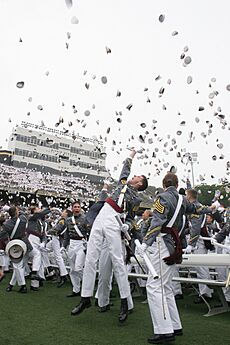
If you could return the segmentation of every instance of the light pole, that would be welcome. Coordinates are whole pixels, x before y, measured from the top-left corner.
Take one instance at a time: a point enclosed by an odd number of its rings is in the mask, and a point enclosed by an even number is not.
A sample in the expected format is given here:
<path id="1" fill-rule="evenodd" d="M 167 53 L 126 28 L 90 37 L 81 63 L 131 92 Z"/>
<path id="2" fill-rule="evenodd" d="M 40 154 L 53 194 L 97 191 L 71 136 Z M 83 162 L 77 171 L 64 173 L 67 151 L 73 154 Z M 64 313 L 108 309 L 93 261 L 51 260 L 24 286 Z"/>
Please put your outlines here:
<path id="1" fill-rule="evenodd" d="M 190 152 L 184 154 L 184 156 L 185 158 L 186 156 L 191 165 L 192 181 L 192 187 L 194 188 L 195 183 L 194 180 L 194 170 L 193 165 L 195 161 L 196 163 L 198 154 L 196 152 L 192 153 L 188 153 Z"/>

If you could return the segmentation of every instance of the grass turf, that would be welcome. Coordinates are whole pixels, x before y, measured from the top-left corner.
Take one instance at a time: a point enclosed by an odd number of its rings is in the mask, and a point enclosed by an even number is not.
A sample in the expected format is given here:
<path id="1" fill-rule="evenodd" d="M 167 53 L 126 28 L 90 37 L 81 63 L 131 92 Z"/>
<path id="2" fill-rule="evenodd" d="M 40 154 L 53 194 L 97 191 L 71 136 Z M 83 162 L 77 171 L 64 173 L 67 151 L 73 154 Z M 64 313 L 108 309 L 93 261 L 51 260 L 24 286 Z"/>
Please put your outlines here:
<path id="1" fill-rule="evenodd" d="M 152 335 L 152 328 L 151 321 L 147 304 L 142 304 L 143 298 L 138 297 L 134 298 L 135 310 L 129 317 L 123 326 L 119 326 L 117 320 L 120 304 L 119 297 L 113 299 L 114 305 L 111 310 L 105 313 L 99 313 L 94 305 L 85 311 L 79 316 L 71 316 L 70 311 L 79 301 L 80 297 L 68 298 L 65 295 L 72 291 L 70 283 L 59 290 L 53 282 L 45 282 L 43 287 L 38 292 L 30 291 L 26 294 L 18 294 L 16 286 L 12 292 L 7 293 L 5 289 L 10 278 L 9 273 L 0 286 L 0 345 L 120 345 L 136 345 L 147 344 L 146 338 Z M 183 326 L 184 336 L 176 338 L 176 345 L 217 345 L 230 345 L 229 313 L 208 317 L 202 316 L 207 310 L 206 305 L 197 305 L 193 304 L 193 298 L 187 294 L 183 300 L 178 301 L 178 304 Z"/>

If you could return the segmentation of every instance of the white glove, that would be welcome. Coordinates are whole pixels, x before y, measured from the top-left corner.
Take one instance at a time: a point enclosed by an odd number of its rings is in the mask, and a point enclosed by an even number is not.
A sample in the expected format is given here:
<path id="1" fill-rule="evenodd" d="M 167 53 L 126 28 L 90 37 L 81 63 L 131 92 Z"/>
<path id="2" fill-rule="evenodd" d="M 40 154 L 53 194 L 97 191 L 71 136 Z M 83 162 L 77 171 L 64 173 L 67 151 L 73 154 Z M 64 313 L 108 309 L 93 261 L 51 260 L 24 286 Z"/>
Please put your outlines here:
<path id="1" fill-rule="evenodd" d="M 191 254 L 191 253 L 194 249 L 194 247 L 193 246 L 189 244 L 190 245 L 186 245 L 188 246 L 184 249 L 184 253 L 187 254 Z"/>
<path id="2" fill-rule="evenodd" d="M 65 251 L 66 251 L 64 247 L 61 247 L 60 249 L 60 253 L 65 253 Z"/>
<path id="3" fill-rule="evenodd" d="M 125 233 L 129 230 L 129 225 L 127 224 L 123 224 L 121 227 L 121 231 Z"/>
<path id="4" fill-rule="evenodd" d="M 214 245 L 218 242 L 217 241 L 213 236 L 211 239 L 211 244 Z"/>
<path id="5" fill-rule="evenodd" d="M 137 147 L 127 147 L 128 150 L 135 151 L 137 153 L 143 153 L 143 152 L 145 149 L 143 147 L 139 146 Z"/>
<path id="6" fill-rule="evenodd" d="M 211 207 L 215 209 L 213 210 L 217 210 L 220 206 L 220 204 L 218 200 L 217 200 L 213 203 L 212 203 Z"/>
<path id="7" fill-rule="evenodd" d="M 41 248 L 39 249 L 44 249 L 45 247 L 45 242 L 41 242 L 43 243 L 40 243 L 39 247 Z"/>
<path id="8" fill-rule="evenodd" d="M 147 248 L 148 247 L 146 243 L 142 243 L 141 245 L 137 247 L 137 253 L 142 257 L 143 257 L 145 252 L 146 252 Z"/>
<path id="9" fill-rule="evenodd" d="M 129 246 L 129 242 L 126 238 L 124 241 L 125 246 Z"/>
<path id="10" fill-rule="evenodd" d="M 145 149 L 143 147 L 139 146 L 135 148 L 135 151 L 138 153 L 143 153 L 143 152 Z"/>

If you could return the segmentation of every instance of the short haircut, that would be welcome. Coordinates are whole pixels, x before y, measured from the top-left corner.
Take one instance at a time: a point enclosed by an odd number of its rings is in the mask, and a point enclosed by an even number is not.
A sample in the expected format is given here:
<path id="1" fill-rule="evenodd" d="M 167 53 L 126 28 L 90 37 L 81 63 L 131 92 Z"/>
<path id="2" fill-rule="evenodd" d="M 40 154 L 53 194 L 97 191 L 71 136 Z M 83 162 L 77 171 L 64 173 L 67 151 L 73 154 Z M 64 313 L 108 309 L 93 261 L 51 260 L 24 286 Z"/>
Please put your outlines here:
<path id="1" fill-rule="evenodd" d="M 178 178 L 176 174 L 172 173 L 170 173 L 170 172 L 166 174 L 162 182 L 163 186 L 163 187 L 168 188 L 169 186 L 173 186 L 178 187 Z"/>
<path id="2" fill-rule="evenodd" d="M 8 212 L 10 216 L 10 217 L 14 217 L 16 215 L 17 207 L 14 205 L 10 207 Z"/>
<path id="3" fill-rule="evenodd" d="M 148 212 L 146 213 L 150 216 L 148 217 L 152 217 L 153 213 L 151 209 L 145 209 L 143 213 L 146 212 Z"/>
<path id="4" fill-rule="evenodd" d="M 145 175 L 141 175 L 142 179 L 142 184 L 138 189 L 138 191 L 145 191 L 143 190 L 147 189 L 148 185 L 148 181 Z"/>
<path id="5" fill-rule="evenodd" d="M 197 190 L 193 189 L 189 189 L 188 191 L 187 189 L 187 195 L 190 195 L 193 199 L 197 199 L 198 195 L 198 194 Z"/>
<path id="6" fill-rule="evenodd" d="M 30 207 L 30 210 L 31 214 L 34 214 L 38 206 L 34 205 Z"/>
<path id="7" fill-rule="evenodd" d="M 79 204 L 80 207 L 81 205 L 81 204 L 80 200 L 74 200 L 76 201 L 72 202 L 71 206 L 73 207 L 75 204 Z"/>

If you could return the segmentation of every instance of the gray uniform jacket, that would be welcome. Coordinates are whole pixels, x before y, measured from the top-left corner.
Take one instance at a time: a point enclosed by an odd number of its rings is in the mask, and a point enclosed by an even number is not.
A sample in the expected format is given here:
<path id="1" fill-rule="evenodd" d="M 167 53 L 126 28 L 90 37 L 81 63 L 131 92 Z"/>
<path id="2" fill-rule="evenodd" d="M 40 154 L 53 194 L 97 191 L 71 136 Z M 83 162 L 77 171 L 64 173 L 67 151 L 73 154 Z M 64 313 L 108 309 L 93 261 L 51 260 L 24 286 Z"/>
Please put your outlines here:
<path id="1" fill-rule="evenodd" d="M 27 234 L 29 235 L 31 234 L 40 238 L 41 241 L 45 239 L 46 237 L 46 235 L 44 231 L 45 225 L 44 217 L 51 212 L 50 209 L 47 208 L 39 212 L 37 212 L 30 216 L 28 220 L 27 230 Z"/>
<path id="2" fill-rule="evenodd" d="M 66 227 L 65 218 L 61 217 L 57 220 L 56 224 L 49 230 L 49 232 L 52 236 L 53 235 L 59 236 L 60 235 L 63 233 L 63 235 Z"/>
<path id="3" fill-rule="evenodd" d="M 126 214 L 125 223 L 126 223 L 131 227 L 134 220 L 135 214 L 135 213 L 138 209 L 141 201 L 141 199 L 138 194 L 138 191 L 131 186 L 132 185 L 127 184 L 127 180 L 130 174 L 132 162 L 132 158 L 127 158 L 124 162 L 122 170 L 119 178 L 118 185 L 110 197 L 111 198 L 117 203 L 118 203 L 119 197 L 125 185 L 127 185 L 127 187 L 121 207 L 124 211 Z"/>
<path id="4" fill-rule="evenodd" d="M 201 229 L 205 224 L 205 215 L 203 214 L 192 213 L 188 218 L 189 220 L 189 224 L 190 240 L 190 244 L 195 247 L 200 235 L 201 235 Z M 195 201 L 194 204 L 196 208 L 197 209 L 202 208 L 203 205 L 198 202 L 200 201 Z"/>
<path id="5" fill-rule="evenodd" d="M 88 228 L 86 224 L 85 218 L 85 214 L 81 213 L 79 215 L 75 215 L 74 217 L 75 221 L 76 224 L 81 233 L 82 233 L 83 237 L 79 236 L 75 229 L 74 225 L 75 225 L 72 220 L 72 217 L 68 217 L 66 220 L 64 225 L 63 226 L 63 231 L 66 227 L 67 229 L 64 234 L 64 246 L 66 247 L 68 244 L 70 239 L 75 240 L 82 240 L 83 238 L 87 239 L 88 235 Z"/>
<path id="6" fill-rule="evenodd" d="M 145 237 L 146 234 L 151 223 L 152 219 L 152 217 L 150 217 L 146 220 L 143 220 L 143 221 L 140 226 L 140 231 L 143 239 L 144 236 Z"/>
<path id="7" fill-rule="evenodd" d="M 27 247 L 27 251 L 31 251 L 33 248 L 26 235 L 27 221 L 27 219 L 25 215 L 23 214 L 19 214 L 19 217 L 20 221 L 15 233 L 12 239 L 19 239 L 23 241 L 26 245 Z M 16 216 L 9 219 L 4 223 L 0 232 L 0 239 L 3 238 L 9 237 L 10 238 L 12 232 L 17 221 L 18 217 L 17 218 Z"/>
<path id="8" fill-rule="evenodd" d="M 224 241 L 226 237 L 230 235 L 230 217 L 229 217 L 226 222 L 222 229 L 215 235 L 215 239 L 216 239 L 218 243 L 220 243 Z"/>
<path id="9" fill-rule="evenodd" d="M 104 205 L 105 201 L 108 196 L 108 191 L 106 190 L 102 190 L 99 196 L 99 201 L 98 201 L 92 205 L 86 213 L 86 222 L 89 228 L 91 228 L 96 217 L 100 211 L 101 209 Z"/>
<path id="10" fill-rule="evenodd" d="M 210 223 L 206 223 L 206 227 L 210 236 L 212 236 L 219 232 L 221 229 L 220 225 L 219 224 L 219 223 L 214 220 L 214 221 Z"/>
<path id="11" fill-rule="evenodd" d="M 166 226 L 173 216 L 177 205 L 179 195 L 176 188 L 173 186 L 169 186 L 163 193 L 159 194 L 158 198 L 153 206 L 153 214 L 150 226 L 144 238 L 143 242 L 148 245 L 152 245 L 155 240 L 156 242 L 156 236 L 160 233 L 162 228 Z M 201 214 L 210 212 L 210 208 L 205 207 L 200 204 L 196 206 L 193 204 L 188 202 L 188 200 L 183 195 L 183 199 L 181 207 L 174 224 L 173 225 L 179 232 L 183 226 L 183 217 L 187 214 L 197 213 Z M 171 255 L 173 243 L 171 241 L 171 235 L 167 235 L 163 236 Z"/>

